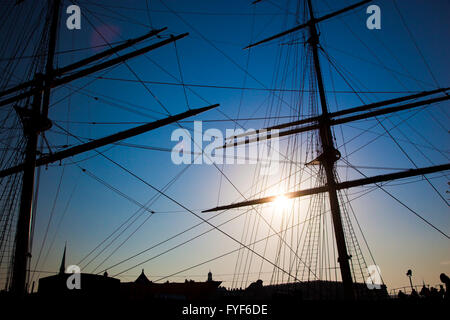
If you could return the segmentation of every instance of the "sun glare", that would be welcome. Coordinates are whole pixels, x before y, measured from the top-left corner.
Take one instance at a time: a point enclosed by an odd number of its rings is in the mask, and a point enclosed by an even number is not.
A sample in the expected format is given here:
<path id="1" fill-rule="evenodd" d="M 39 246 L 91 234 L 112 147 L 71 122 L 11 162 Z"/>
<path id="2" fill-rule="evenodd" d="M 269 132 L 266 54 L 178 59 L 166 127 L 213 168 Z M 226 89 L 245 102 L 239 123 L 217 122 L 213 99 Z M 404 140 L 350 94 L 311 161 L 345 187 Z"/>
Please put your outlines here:
<path id="1" fill-rule="evenodd" d="M 276 208 L 283 209 L 287 208 L 288 204 L 289 204 L 289 200 L 286 196 L 282 195 L 278 195 L 273 202 Z"/>

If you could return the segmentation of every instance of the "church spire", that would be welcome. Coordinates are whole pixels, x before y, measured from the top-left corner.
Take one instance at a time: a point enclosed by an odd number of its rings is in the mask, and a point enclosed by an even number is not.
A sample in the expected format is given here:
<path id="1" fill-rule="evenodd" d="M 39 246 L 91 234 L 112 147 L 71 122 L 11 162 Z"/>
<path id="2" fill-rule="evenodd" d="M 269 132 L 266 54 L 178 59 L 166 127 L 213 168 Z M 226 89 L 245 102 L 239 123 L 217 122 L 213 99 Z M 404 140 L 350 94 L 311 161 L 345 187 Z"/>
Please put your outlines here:
<path id="1" fill-rule="evenodd" d="M 67 242 L 65 245 L 62 259 L 59 272 L 60 274 L 64 274 L 65 272 L 65 264 L 66 252 L 66 248 Z"/>

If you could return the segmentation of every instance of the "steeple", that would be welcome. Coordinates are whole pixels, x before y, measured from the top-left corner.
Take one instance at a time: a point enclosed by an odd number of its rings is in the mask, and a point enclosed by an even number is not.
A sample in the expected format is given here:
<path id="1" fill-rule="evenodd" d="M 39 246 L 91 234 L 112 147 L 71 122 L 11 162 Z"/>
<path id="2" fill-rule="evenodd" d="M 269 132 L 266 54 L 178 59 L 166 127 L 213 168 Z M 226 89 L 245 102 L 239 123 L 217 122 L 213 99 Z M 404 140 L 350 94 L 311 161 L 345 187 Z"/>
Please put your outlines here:
<path id="1" fill-rule="evenodd" d="M 150 284 L 151 282 L 146 276 L 144 273 L 144 269 L 142 269 L 142 271 L 140 275 L 135 281 L 135 283 L 143 284 L 147 285 L 145 284 Z"/>
<path id="2" fill-rule="evenodd" d="M 65 272 L 65 266 L 66 250 L 66 243 L 65 245 L 63 255 L 60 267 L 59 274 L 64 274 Z"/>

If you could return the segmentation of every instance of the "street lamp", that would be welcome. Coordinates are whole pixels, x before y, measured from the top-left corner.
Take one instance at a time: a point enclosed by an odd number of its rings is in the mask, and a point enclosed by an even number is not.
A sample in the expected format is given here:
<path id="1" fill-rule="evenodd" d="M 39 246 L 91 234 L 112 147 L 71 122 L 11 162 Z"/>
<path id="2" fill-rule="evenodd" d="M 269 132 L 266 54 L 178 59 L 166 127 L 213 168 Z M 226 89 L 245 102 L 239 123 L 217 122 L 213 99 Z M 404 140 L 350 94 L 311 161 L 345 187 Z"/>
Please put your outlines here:
<path id="1" fill-rule="evenodd" d="M 411 290 L 413 290 L 412 279 L 411 281 L 412 275 L 412 271 L 413 270 L 409 269 L 406 274 L 408 277 L 410 282 Z"/>

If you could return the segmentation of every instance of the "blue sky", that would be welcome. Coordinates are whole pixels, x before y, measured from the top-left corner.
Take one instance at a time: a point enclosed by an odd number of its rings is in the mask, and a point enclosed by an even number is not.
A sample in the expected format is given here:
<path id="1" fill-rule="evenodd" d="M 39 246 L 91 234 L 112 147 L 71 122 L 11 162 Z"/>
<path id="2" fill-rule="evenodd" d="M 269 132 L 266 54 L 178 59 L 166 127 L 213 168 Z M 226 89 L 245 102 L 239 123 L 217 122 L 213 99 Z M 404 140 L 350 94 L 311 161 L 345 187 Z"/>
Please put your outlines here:
<path id="1" fill-rule="evenodd" d="M 180 64 L 184 83 L 201 85 L 186 92 L 190 107 L 200 107 L 220 102 L 220 111 L 213 110 L 194 118 L 198 121 L 272 116 L 296 116 L 298 112 L 309 114 L 307 94 L 301 99 L 297 93 L 282 92 L 277 95 L 289 103 L 282 104 L 266 88 L 296 89 L 301 84 L 307 90 L 309 82 L 301 83 L 301 69 L 296 59 L 303 50 L 303 44 L 289 45 L 289 41 L 302 42 L 302 32 L 247 50 L 242 50 L 247 44 L 295 26 L 296 1 L 265 1 L 253 6 L 250 1 L 150 1 L 150 18 L 146 9 L 146 1 L 136 0 L 124 2 L 114 0 L 105 5 L 103 1 L 78 1 L 83 14 L 82 29 L 78 31 L 61 30 L 58 51 L 89 47 L 100 42 L 94 26 L 112 43 L 145 34 L 151 27 L 168 27 L 163 36 L 189 32 L 189 36 L 177 42 L 176 47 L 169 45 L 128 62 L 142 81 L 180 83 Z M 449 5 L 448 1 L 396 1 L 420 51 L 416 48 L 392 1 L 374 1 L 381 9 L 381 30 L 367 30 L 365 6 L 320 24 L 320 40 L 323 48 L 349 77 L 357 90 L 377 93 L 361 93 L 361 101 L 331 68 L 322 53 L 321 60 L 330 111 L 334 111 L 419 91 L 448 86 L 450 65 L 448 35 Z M 68 263 L 75 264 L 139 208 L 80 171 L 74 162 L 143 204 L 156 194 L 153 190 L 91 151 L 42 170 L 32 257 L 37 257 L 54 202 L 55 206 L 43 257 L 57 229 L 56 240 L 44 265 L 39 264 L 38 270 L 57 271 L 64 243 L 68 243 Z M 415 282 L 439 283 L 439 272 L 450 272 L 449 240 L 425 224 L 404 207 L 379 189 L 351 202 L 352 206 L 386 283 L 391 288 L 407 285 L 406 270 L 412 268 Z M 99 73 L 53 92 L 50 118 L 77 136 L 92 139 L 128 128 L 135 124 L 91 124 L 79 122 L 143 122 L 162 117 L 167 113 L 126 67 L 122 65 L 104 74 L 108 79 L 97 79 L 82 92 L 56 103 L 65 95 L 93 80 Z M 219 166 L 233 184 L 228 183 L 213 165 L 192 165 L 166 193 L 195 212 L 222 204 L 243 200 L 236 188 L 250 198 L 270 183 L 261 180 L 251 190 L 255 173 L 255 165 Z M 413 115 L 414 111 L 401 113 L 388 119 L 380 118 L 388 129 L 400 124 L 389 132 L 418 166 L 447 163 L 450 144 L 448 137 L 448 101 Z M 336 145 L 340 145 L 372 126 L 370 131 L 347 143 L 341 152 L 355 166 L 395 168 L 414 168 L 412 164 L 374 119 L 335 128 Z M 197 218 L 162 196 L 150 207 L 156 212 L 97 272 L 199 222 Z M 186 245 L 121 275 L 121 280 L 132 280 L 143 267 L 153 280 L 239 247 L 236 243 L 215 230 Z M 161 188 L 185 168 L 171 163 L 169 152 L 114 146 L 100 148 L 110 157 L 156 187 Z M 387 190 L 448 234 L 450 230 L 449 208 L 427 183 L 416 178 L 414 183 L 386 186 Z M 172 115 L 187 110 L 183 86 L 145 83 Z M 210 269 L 228 282 L 234 271 L 237 253 L 181 274 L 201 281 Z M 171 149 L 176 143 L 169 140 L 171 133 L 177 126 L 173 125 L 127 140 L 127 143 Z M 112 275 L 209 228 L 203 225 L 186 234 L 108 272 Z M 314 1 L 316 15 L 320 16 L 355 2 L 356 1 Z M 62 66 L 97 52 L 92 48 L 58 55 L 57 65 Z M 256 219 L 244 215 L 221 228 L 240 240 L 247 219 Z M 109 248 L 84 270 L 88 273 L 145 219 L 145 214 Z M 77 144 L 76 139 L 60 134 L 55 126 L 47 135 L 52 145 Z M 238 123 L 246 128 L 258 128 L 282 122 L 285 118 Z M 441 176 L 431 180 L 438 191 L 446 197 L 448 179 Z M 233 129 L 234 122 L 204 122 L 204 128 Z M 339 167 L 341 180 L 362 177 L 356 171 Z M 241 213 L 237 210 L 228 212 L 212 221 L 216 225 Z M 75 190 L 59 230 L 58 222 L 75 186 Z M 269 244 L 268 259 L 274 259 L 277 240 Z M 390 171 L 360 168 L 368 176 Z M 269 282 L 272 266 L 264 264 L 265 282 Z M 381 134 L 386 134 L 357 152 L 351 153 Z M 279 187 L 294 190 L 293 181 Z M 274 182 L 285 176 L 288 171 L 286 166 Z M 274 228 L 283 224 L 279 212 Z M 260 209 L 269 218 L 273 209 Z M 61 190 L 55 201 L 58 185 L 62 174 Z M 240 90 L 241 86 L 260 90 Z M 432 76 L 420 55 L 426 59 Z M 261 229 L 258 239 L 268 231 Z M 307 135 L 297 137 L 306 142 Z M 305 213 L 301 209 L 297 220 Z M 182 124 L 191 128 L 192 122 Z"/>

